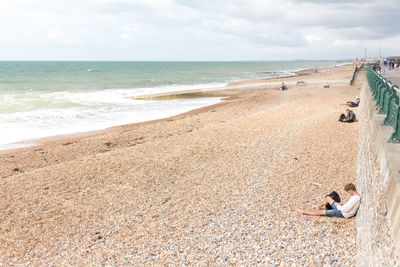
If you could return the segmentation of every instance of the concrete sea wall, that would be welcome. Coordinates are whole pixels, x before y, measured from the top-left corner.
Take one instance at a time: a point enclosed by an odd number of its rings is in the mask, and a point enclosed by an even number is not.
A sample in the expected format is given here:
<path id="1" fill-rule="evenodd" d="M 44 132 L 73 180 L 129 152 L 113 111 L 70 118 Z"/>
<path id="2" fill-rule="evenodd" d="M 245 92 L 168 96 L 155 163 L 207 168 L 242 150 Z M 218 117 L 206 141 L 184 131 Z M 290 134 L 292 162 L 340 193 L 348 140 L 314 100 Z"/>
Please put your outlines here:
<path id="1" fill-rule="evenodd" d="M 380 126 L 385 116 L 377 114 L 375 103 L 370 91 L 367 80 L 364 73 L 358 75 L 364 75 L 362 88 L 360 93 L 361 99 L 359 110 L 359 147 L 357 163 L 357 188 L 362 197 L 361 206 L 356 218 L 357 238 L 357 257 L 356 262 L 357 266 L 399 266 L 398 255 L 400 248 L 400 157 L 400 144 L 386 143 L 394 129 L 389 126 Z"/>

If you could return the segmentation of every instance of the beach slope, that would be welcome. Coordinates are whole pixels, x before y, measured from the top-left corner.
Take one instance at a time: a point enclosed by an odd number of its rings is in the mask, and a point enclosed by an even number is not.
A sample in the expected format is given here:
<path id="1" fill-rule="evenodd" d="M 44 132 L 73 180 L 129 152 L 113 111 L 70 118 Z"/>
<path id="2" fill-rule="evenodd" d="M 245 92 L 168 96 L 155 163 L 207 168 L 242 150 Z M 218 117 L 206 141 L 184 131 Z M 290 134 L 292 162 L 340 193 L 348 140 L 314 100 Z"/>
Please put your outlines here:
<path id="1" fill-rule="evenodd" d="M 343 85 L 351 79 L 352 71 L 345 66 L 328 69 L 323 72 L 285 79 L 290 91 L 256 90 L 244 92 L 220 104 L 187 113 L 168 119 L 123 126 L 85 136 L 51 140 L 35 147 L 0 154 L 0 265 L 96 265 L 229 264 L 281 264 L 285 265 L 354 264 L 355 244 L 354 219 L 346 219 L 302 216 L 292 211 L 296 206 L 307 208 L 334 189 L 346 200 L 343 188 L 346 183 L 355 181 L 358 128 L 358 123 L 343 124 L 336 121 L 345 108 L 339 104 L 359 94 L 359 85 Z M 297 79 L 305 81 L 304 85 L 296 86 Z M 326 81 L 331 83 L 331 88 L 322 88 Z"/>

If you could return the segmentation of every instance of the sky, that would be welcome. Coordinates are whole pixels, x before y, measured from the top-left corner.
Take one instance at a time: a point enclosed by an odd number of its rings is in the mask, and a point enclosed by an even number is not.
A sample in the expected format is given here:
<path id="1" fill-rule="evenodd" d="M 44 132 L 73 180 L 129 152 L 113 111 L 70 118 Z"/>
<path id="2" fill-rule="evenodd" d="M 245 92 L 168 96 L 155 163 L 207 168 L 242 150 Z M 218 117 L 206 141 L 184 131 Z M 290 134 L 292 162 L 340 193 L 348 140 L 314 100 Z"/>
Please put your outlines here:
<path id="1" fill-rule="evenodd" d="M 161 60 L 248 60 L 351 59 L 364 56 L 366 48 L 368 58 L 379 56 L 379 51 L 385 56 L 400 55 L 400 21 L 398 14 L 400 7 L 400 0 L 273 0 L 94 0 L 0 0 L 0 60 Z"/>

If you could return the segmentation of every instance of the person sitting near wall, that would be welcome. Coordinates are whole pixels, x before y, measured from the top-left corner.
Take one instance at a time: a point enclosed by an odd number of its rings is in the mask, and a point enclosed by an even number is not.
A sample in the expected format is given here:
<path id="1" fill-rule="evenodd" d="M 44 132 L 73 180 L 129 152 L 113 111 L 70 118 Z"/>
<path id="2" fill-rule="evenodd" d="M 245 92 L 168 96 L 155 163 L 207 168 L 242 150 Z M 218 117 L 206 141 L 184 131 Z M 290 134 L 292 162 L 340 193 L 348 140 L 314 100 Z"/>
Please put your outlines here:
<path id="1" fill-rule="evenodd" d="M 344 188 L 346 192 L 350 194 L 350 198 L 345 204 L 335 201 L 332 197 L 328 195 L 322 202 L 315 206 L 316 209 L 312 211 L 306 211 L 296 207 L 295 211 L 299 213 L 304 215 L 319 216 L 323 216 L 343 218 L 350 218 L 354 216 L 357 212 L 359 208 L 361 200 L 361 196 L 358 193 L 354 184 L 349 182 Z M 329 207 L 332 209 L 320 209 L 325 206 L 325 207 Z"/>
<path id="2" fill-rule="evenodd" d="M 345 122 L 349 123 L 356 122 L 357 120 L 355 115 L 354 112 L 349 109 L 346 109 L 346 116 L 345 114 L 341 114 L 339 120 L 341 122 Z"/>
<path id="3" fill-rule="evenodd" d="M 360 103 L 360 97 L 358 96 L 356 96 L 356 101 L 355 102 L 351 101 L 348 105 L 350 106 L 348 107 L 358 107 Z"/>
<path id="4" fill-rule="evenodd" d="M 355 102 L 351 101 L 348 101 L 344 103 L 341 103 L 347 105 L 350 107 L 358 107 L 360 102 L 360 97 L 358 96 L 354 97 L 356 98 Z"/>
<path id="5" fill-rule="evenodd" d="M 288 90 L 288 89 L 284 82 L 282 82 L 280 89 L 281 91 Z"/>

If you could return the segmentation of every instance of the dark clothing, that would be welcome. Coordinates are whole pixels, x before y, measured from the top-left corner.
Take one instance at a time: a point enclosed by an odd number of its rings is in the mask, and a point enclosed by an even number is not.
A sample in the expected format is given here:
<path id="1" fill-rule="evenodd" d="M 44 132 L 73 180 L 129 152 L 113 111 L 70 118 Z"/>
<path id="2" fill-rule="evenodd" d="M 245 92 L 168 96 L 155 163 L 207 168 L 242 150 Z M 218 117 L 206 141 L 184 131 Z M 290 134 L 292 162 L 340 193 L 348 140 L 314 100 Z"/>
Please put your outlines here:
<path id="1" fill-rule="evenodd" d="M 349 107 L 358 107 L 359 103 L 355 102 L 351 102 L 349 105 Z"/>
<path id="2" fill-rule="evenodd" d="M 349 115 L 346 117 L 347 122 L 354 122 L 358 121 L 356 119 L 356 117 L 353 111 L 350 111 Z"/>
<path id="3" fill-rule="evenodd" d="M 334 201 L 335 202 L 340 203 L 341 200 L 339 195 L 336 191 L 332 191 L 331 193 L 326 196 L 327 198 L 328 196 L 331 197 Z M 326 204 L 326 209 L 328 210 L 332 210 L 332 208 L 330 204 L 328 204 L 330 203 Z"/>
<path id="4" fill-rule="evenodd" d="M 353 122 L 357 122 L 356 117 L 353 111 L 352 112 L 351 110 L 347 116 L 345 114 L 341 114 L 339 120 L 339 121 L 344 122 L 350 123 Z"/>

